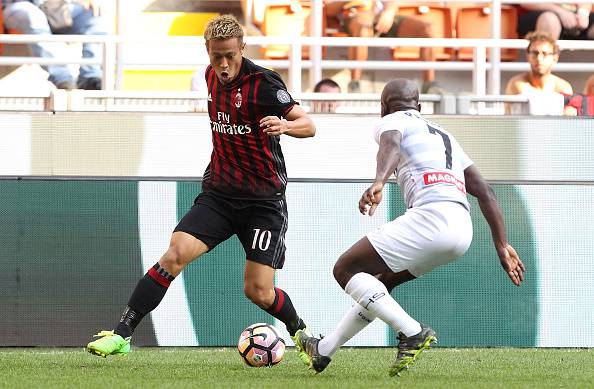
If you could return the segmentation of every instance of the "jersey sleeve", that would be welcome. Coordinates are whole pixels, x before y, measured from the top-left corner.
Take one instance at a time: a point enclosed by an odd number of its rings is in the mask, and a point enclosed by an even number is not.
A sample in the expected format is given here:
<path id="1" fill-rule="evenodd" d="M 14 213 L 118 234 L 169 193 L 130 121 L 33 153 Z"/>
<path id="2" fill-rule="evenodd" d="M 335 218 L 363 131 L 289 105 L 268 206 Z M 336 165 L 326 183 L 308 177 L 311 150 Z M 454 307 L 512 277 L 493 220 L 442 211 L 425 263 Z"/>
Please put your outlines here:
<path id="1" fill-rule="evenodd" d="M 385 116 L 375 124 L 373 131 L 375 141 L 380 145 L 380 139 L 383 132 L 395 130 L 400 131 L 403 135 L 403 129 L 404 127 L 397 124 L 397 120 L 393 119 L 393 114 Z"/>
<path id="2" fill-rule="evenodd" d="M 465 152 L 462 147 L 458 144 L 458 152 L 460 155 L 460 162 L 463 170 L 464 170 L 475 163 L 474 162 Z"/>
<path id="3" fill-rule="evenodd" d="M 265 73 L 263 80 L 263 85 L 260 87 L 259 100 L 264 108 L 265 106 L 266 115 L 285 117 L 291 110 L 296 103 L 292 97 L 288 92 L 285 84 L 277 73 L 272 71 L 269 71 Z"/>

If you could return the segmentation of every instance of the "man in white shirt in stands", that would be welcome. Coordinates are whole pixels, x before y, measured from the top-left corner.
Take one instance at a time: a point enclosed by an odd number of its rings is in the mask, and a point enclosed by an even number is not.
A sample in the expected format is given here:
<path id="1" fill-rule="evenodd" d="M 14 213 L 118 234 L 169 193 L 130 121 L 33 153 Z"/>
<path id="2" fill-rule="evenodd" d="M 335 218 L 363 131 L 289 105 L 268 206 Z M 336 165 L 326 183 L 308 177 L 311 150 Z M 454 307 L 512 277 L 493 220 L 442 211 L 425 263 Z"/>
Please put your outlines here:
<path id="1" fill-rule="evenodd" d="M 551 37 L 548 33 L 538 32 L 534 32 L 526 35 L 529 42 L 526 53 L 528 61 L 530 65 L 530 71 L 519 74 L 510 79 L 505 90 L 507 95 L 525 95 L 533 101 L 531 113 L 536 114 L 562 114 L 563 108 L 563 94 L 568 95 L 573 94 L 573 89 L 569 82 L 559 77 L 552 73 L 552 69 L 559 59 L 559 48 L 555 39 Z M 506 104 L 506 113 L 513 113 L 513 108 L 511 104 Z"/>
<path id="2" fill-rule="evenodd" d="M 309 336 L 302 331 L 297 331 L 297 340 L 310 356 L 310 367 L 317 372 L 323 371 L 331 361 L 331 357 L 339 348 L 376 318 L 379 318 L 399 333 L 399 343 L 396 357 L 389 370 L 390 375 L 397 375 L 411 366 L 420 353 L 429 348 L 437 337 L 435 331 L 410 317 L 389 293 L 394 287 L 423 275 L 462 256 L 470 246 L 473 230 L 467 193 L 476 197 L 481 210 L 490 228 L 494 245 L 502 267 L 512 282 L 518 287 L 523 280 L 525 268 L 513 247 L 508 243 L 502 212 L 494 192 L 453 136 L 439 125 L 426 120 L 420 115 L 419 94 L 416 83 L 403 79 L 394 79 L 385 86 L 381 99 L 381 119 L 375 127 L 375 139 L 379 144 L 375 181 L 363 194 L 359 202 L 359 212 L 372 216 L 382 200 L 383 189 L 389 177 L 395 174 L 408 209 L 403 215 L 369 233 L 341 255 L 334 267 L 333 274 L 338 283 L 356 302 L 336 328 L 322 339 Z"/>

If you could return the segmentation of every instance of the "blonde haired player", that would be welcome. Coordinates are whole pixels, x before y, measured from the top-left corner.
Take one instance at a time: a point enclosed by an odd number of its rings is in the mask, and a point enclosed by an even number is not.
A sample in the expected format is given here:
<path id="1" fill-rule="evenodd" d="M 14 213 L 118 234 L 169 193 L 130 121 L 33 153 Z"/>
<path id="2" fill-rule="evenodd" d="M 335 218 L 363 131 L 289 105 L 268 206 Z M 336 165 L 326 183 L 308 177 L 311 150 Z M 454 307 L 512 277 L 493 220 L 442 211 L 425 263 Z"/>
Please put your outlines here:
<path id="1" fill-rule="evenodd" d="M 113 331 L 102 331 L 97 335 L 98 339 L 88 343 L 87 350 L 92 354 L 104 357 L 129 353 L 131 338 L 140 321 L 160 304 L 170 285 L 186 266 L 236 234 L 245 251 L 244 282 L 244 294 L 254 304 L 285 324 L 289 334 L 294 337 L 297 330 L 306 328 L 304 321 L 298 315 L 287 292 L 275 286 L 275 272 L 283 267 L 285 259 L 285 238 L 288 222 L 286 199 L 287 172 L 280 143 L 281 135 L 302 138 L 314 136 L 316 131 L 314 123 L 300 106 L 293 100 L 279 74 L 259 66 L 243 56 L 243 28 L 231 14 L 214 17 L 207 25 L 204 35 L 210 63 L 204 73 L 208 95 L 208 109 L 213 145 L 211 160 L 203 174 L 202 187 L 192 206 L 181 219 L 172 234 L 169 247 L 159 260 L 138 282 L 120 318 Z M 309 363 L 309 357 L 301 350 L 297 350 L 304 363 Z M 219 299 L 219 304 L 224 304 L 227 299 Z"/>
<path id="2" fill-rule="evenodd" d="M 334 268 L 334 276 L 340 285 L 356 302 L 332 333 L 320 340 L 300 331 L 296 332 L 299 346 L 305 349 L 311 360 L 310 367 L 317 372 L 323 371 L 330 362 L 333 353 L 377 317 L 399 332 L 399 343 L 396 357 L 389 370 L 390 375 L 398 375 L 437 339 L 435 331 L 410 317 L 388 292 L 396 286 L 416 278 L 463 255 L 470 245 L 473 232 L 467 193 L 475 196 L 491 230 L 493 241 L 503 269 L 514 284 L 519 286 L 523 279 L 525 268 L 513 247 L 508 243 L 502 213 L 493 191 L 453 136 L 439 125 L 427 121 L 420 115 L 419 94 L 416 84 L 406 79 L 395 79 L 386 84 L 381 97 L 381 120 L 375 128 L 375 139 L 379 144 L 375 182 L 363 193 L 359 203 L 359 212 L 372 216 L 382 200 L 383 188 L 389 177 L 394 173 L 401 188 L 408 209 L 405 214 L 369 233 L 341 255 Z"/>

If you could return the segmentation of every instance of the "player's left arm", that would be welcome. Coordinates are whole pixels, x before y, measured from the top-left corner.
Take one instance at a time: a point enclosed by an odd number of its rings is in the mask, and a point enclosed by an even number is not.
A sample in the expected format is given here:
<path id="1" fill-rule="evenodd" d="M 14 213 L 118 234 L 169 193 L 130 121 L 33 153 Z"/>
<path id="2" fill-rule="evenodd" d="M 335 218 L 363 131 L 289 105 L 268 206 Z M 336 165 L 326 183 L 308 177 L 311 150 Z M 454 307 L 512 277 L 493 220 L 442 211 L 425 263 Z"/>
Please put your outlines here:
<path id="1" fill-rule="evenodd" d="M 470 165 L 464 171 L 467 192 L 477 198 L 480 209 L 490 228 L 493 241 L 502 266 L 513 283 L 519 287 L 524 278 L 525 267 L 515 250 L 509 243 L 506 236 L 506 230 L 503 215 L 499 203 L 493 190 L 474 165 Z"/>
<path id="2" fill-rule="evenodd" d="M 296 103 L 286 115 L 286 119 L 283 119 L 276 116 L 267 116 L 261 119 L 260 126 L 263 132 L 270 136 L 275 136 L 285 134 L 297 138 L 313 137 L 317 131 L 314 123 L 305 111 Z"/>

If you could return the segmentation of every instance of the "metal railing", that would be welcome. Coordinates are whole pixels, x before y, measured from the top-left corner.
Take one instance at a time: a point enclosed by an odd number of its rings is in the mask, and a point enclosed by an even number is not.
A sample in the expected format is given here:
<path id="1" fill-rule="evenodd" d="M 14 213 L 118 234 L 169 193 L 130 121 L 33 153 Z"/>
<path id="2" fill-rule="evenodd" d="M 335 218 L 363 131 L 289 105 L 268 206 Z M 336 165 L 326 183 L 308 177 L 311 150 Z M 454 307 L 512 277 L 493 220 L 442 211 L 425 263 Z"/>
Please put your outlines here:
<path id="1" fill-rule="evenodd" d="M 499 39 L 501 35 L 501 4 L 556 3 L 552 0 L 476 0 L 472 3 L 481 3 L 491 7 L 491 39 L 427 38 L 385 38 L 323 37 L 322 26 L 323 0 L 312 0 L 311 37 L 259 37 L 249 36 L 245 38 L 246 44 L 253 46 L 280 44 L 290 46 L 289 60 L 256 60 L 260 65 L 289 70 L 289 89 L 294 93 L 302 92 L 301 69 L 308 69 L 311 85 L 319 80 L 323 69 L 347 69 L 360 68 L 372 70 L 419 70 L 430 69 L 450 71 L 472 71 L 472 92 L 477 95 L 500 94 L 501 71 L 523 71 L 529 68 L 525 62 L 501 63 L 500 48 L 526 49 L 526 41 L 522 39 L 509 40 Z M 0 35 L 0 43 L 15 44 L 24 44 L 38 42 L 97 43 L 103 46 L 103 59 L 68 58 L 0 57 L 0 65 L 38 64 L 43 65 L 57 64 L 102 65 L 104 90 L 121 90 L 124 68 L 131 66 L 146 66 L 187 67 L 208 64 L 205 49 L 201 56 L 196 49 L 193 57 L 189 50 L 182 55 L 164 55 L 157 58 L 150 58 L 150 46 L 147 50 L 147 58 L 132 60 L 125 58 L 130 45 L 178 45 L 204 46 L 204 39 L 200 37 L 177 36 L 140 38 L 111 35 L 106 36 L 56 35 Z M 450 48 L 469 47 L 474 49 L 473 62 L 376 61 L 322 60 L 322 47 L 352 47 L 361 45 L 372 47 L 446 47 Z M 594 63 L 557 63 L 556 71 L 577 72 L 594 72 Z M 594 41 L 558 41 L 561 50 L 594 50 Z M 310 60 L 303 60 L 301 48 L 305 45 L 310 46 Z M 438 0 L 427 0 L 422 3 L 444 4 Z M 399 0 L 403 3 L 418 4 L 413 0 Z M 594 4 L 594 0 L 584 0 L 580 3 Z M 450 0 L 449 2 L 465 2 L 465 0 Z"/>
<path id="2" fill-rule="evenodd" d="M 487 95 L 487 72 L 491 71 L 491 76 L 504 70 L 527 70 L 528 64 L 520 62 L 495 64 L 487 60 L 487 48 L 508 48 L 525 49 L 526 41 L 522 39 L 467 39 L 445 38 L 388 38 L 322 37 L 318 38 L 310 37 L 291 38 L 285 37 L 245 37 L 246 44 L 257 46 L 272 44 L 290 46 L 289 60 L 256 60 L 260 65 L 288 69 L 289 76 L 288 82 L 291 92 L 300 93 L 302 89 L 301 69 L 310 69 L 319 65 L 323 69 L 343 69 L 362 68 L 374 70 L 413 70 L 431 69 L 451 71 L 472 71 L 472 92 L 477 95 Z M 116 57 L 118 45 L 138 44 L 165 45 L 183 44 L 198 47 L 204 47 L 204 39 L 200 37 L 186 37 L 132 38 L 119 36 L 41 35 L 0 35 L 0 42 L 12 44 L 38 42 L 42 41 L 49 42 L 98 43 L 103 46 L 103 59 L 89 59 L 22 57 L 0 57 L 0 65 L 39 64 L 100 64 L 103 69 L 104 90 L 119 89 L 124 67 L 131 65 L 172 66 L 188 66 L 207 65 L 206 53 L 193 59 L 181 59 L 170 56 L 132 61 Z M 474 58 L 472 62 L 455 61 L 435 62 L 413 61 L 371 61 L 323 60 L 317 65 L 314 60 L 303 60 L 301 48 L 305 45 L 314 45 L 340 47 L 347 47 L 363 45 L 370 47 L 449 47 L 453 48 L 470 47 L 474 49 Z M 594 41 L 560 40 L 558 44 L 562 50 L 594 50 Z M 558 63 L 555 69 L 561 71 L 594 72 L 594 63 Z"/>

